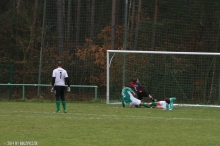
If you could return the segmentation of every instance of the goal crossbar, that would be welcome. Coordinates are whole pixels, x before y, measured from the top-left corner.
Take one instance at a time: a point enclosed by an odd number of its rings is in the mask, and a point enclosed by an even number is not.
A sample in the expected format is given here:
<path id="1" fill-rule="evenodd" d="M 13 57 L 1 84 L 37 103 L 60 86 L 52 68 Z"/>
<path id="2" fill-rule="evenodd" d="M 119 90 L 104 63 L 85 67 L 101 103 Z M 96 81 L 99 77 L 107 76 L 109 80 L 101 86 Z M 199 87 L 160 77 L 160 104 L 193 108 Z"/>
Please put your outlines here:
<path id="1" fill-rule="evenodd" d="M 182 55 L 209 55 L 220 56 L 220 53 L 210 52 L 181 52 L 165 51 L 143 51 L 127 50 L 107 50 L 107 53 L 111 53 L 109 52 L 114 53 L 137 53 L 152 54 L 170 54 L 170 55 L 172 54 L 179 55 L 177 54 Z"/>

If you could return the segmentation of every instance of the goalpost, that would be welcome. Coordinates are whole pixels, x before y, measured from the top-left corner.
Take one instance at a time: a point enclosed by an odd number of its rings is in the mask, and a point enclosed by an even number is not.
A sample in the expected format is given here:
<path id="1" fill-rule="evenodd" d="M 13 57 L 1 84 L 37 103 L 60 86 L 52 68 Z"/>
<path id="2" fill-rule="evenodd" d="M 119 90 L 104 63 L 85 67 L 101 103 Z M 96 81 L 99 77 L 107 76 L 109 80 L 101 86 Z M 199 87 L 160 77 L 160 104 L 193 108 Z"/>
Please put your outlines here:
<path id="1" fill-rule="evenodd" d="M 220 107 L 220 85 L 220 53 L 200 52 L 180 52 L 158 51 L 145 51 L 123 50 L 107 50 L 107 77 L 106 100 L 106 104 L 117 103 L 121 103 L 121 91 L 123 85 L 129 86 L 131 79 L 135 77 L 139 78 L 140 82 L 144 87 L 152 96 L 158 100 L 164 100 L 164 98 L 175 97 L 177 98 L 176 105 L 185 106 L 199 106 Z M 145 98 L 146 102 L 148 102 L 149 98 Z"/>

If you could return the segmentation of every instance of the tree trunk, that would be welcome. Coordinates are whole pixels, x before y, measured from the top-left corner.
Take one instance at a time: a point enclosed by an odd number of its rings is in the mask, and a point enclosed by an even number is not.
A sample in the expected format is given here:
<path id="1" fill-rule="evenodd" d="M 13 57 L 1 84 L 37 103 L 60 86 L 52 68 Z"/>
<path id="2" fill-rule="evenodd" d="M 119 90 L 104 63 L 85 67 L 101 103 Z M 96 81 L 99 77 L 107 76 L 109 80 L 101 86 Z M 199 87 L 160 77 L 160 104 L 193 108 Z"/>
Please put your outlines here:
<path id="1" fill-rule="evenodd" d="M 139 0 L 138 6 L 138 10 L 136 22 L 135 36 L 134 50 L 137 50 L 138 46 L 138 36 L 140 21 L 140 16 L 141 12 L 142 0 Z"/>
<path id="2" fill-rule="evenodd" d="M 62 0 L 57 0 L 57 33 L 58 37 L 57 35 L 58 43 L 58 55 L 60 56 L 62 53 L 64 49 L 63 46 L 64 48 L 64 42 L 63 44 L 64 38 L 63 19 L 63 7 Z"/>
<path id="3" fill-rule="evenodd" d="M 115 37 L 116 25 L 115 27 L 116 23 L 116 0 L 113 0 L 112 3 L 112 20 L 111 35 L 111 48 L 112 50 L 116 49 L 114 48 L 115 44 Z"/>
<path id="4" fill-rule="evenodd" d="M 81 0 L 76 1 L 78 2 L 77 5 L 77 14 L 76 27 L 76 34 L 75 43 L 77 47 L 79 43 L 79 39 L 80 35 L 79 37 L 80 27 L 80 18 L 81 4 Z"/>
<path id="5" fill-rule="evenodd" d="M 35 2 L 33 14 L 33 20 L 30 31 L 30 39 L 28 48 L 30 48 L 28 50 L 32 51 L 30 52 L 30 56 L 32 59 L 34 44 L 35 32 L 36 26 L 37 14 L 38 0 L 35 0 Z"/>
<path id="6" fill-rule="evenodd" d="M 151 48 L 155 48 L 155 41 L 156 37 L 155 39 L 156 35 L 156 29 L 155 25 L 157 24 L 158 14 L 159 2 L 160 1 L 156 0 L 155 4 L 155 8 L 154 21 L 153 28 L 152 32 L 153 30 L 152 37 Z"/>
<path id="7" fill-rule="evenodd" d="M 71 26 L 70 28 L 71 24 L 71 14 L 72 10 L 71 12 L 72 8 L 71 1 L 73 0 L 68 0 L 68 10 L 67 14 L 68 12 L 67 17 L 67 40 L 68 46 L 71 41 L 70 36 L 70 35 L 71 29 L 70 31 Z"/>
<path id="8" fill-rule="evenodd" d="M 87 25 L 86 26 L 86 30 L 84 31 L 85 33 L 86 38 L 90 38 L 90 32 L 89 32 L 91 25 L 90 27 L 91 21 L 91 0 L 86 0 L 86 19 L 85 17 L 86 21 L 85 19 Z"/>
<path id="9" fill-rule="evenodd" d="M 133 33 L 134 35 L 134 31 L 135 17 L 135 0 L 133 0 L 132 5 L 132 9 L 131 20 L 130 35 L 130 50 L 132 50 L 134 46 L 134 45 L 133 41 L 134 43 L 133 39 L 134 41 L 133 37 L 134 39 Z"/>
<path id="10" fill-rule="evenodd" d="M 66 27 L 67 26 L 66 23 L 65 19 L 66 21 L 65 16 L 66 18 L 65 11 L 66 11 L 65 8 L 65 0 L 62 0 L 62 4 L 63 10 L 62 8 L 62 13 L 63 17 L 62 15 L 63 25 L 63 36 L 64 34 L 63 42 L 67 36 Z"/>
<path id="11" fill-rule="evenodd" d="M 94 39 L 94 29 L 95 25 L 94 27 L 94 22 L 95 8 L 95 0 L 92 0 L 91 9 L 91 22 L 90 33 L 90 37 L 93 41 Z"/>
<path id="12" fill-rule="evenodd" d="M 21 0 L 17 0 L 17 6 L 16 7 L 17 13 L 20 13 L 20 6 Z"/>

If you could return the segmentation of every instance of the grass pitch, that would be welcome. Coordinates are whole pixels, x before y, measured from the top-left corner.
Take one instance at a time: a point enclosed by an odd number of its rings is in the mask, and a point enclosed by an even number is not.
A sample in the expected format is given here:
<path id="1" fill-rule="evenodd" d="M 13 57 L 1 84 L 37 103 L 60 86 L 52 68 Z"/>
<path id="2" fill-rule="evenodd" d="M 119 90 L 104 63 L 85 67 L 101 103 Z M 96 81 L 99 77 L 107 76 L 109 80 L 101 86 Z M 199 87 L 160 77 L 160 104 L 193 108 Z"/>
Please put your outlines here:
<path id="1" fill-rule="evenodd" d="M 121 108 L 121 105 L 107 105 L 104 103 L 91 103 L 79 102 L 67 103 L 67 109 L 68 113 L 55 113 L 55 102 L 0 102 L 0 145 L 16 145 L 33 144 L 41 146 L 105 146 L 116 146 L 133 145 L 144 146 L 148 145 L 155 146 L 179 146 L 194 145 L 205 146 L 209 145 L 216 146 L 220 144 L 219 132 L 220 126 L 220 108 L 190 107 L 176 107 L 171 111 L 166 111 L 158 109 L 136 108 Z"/>

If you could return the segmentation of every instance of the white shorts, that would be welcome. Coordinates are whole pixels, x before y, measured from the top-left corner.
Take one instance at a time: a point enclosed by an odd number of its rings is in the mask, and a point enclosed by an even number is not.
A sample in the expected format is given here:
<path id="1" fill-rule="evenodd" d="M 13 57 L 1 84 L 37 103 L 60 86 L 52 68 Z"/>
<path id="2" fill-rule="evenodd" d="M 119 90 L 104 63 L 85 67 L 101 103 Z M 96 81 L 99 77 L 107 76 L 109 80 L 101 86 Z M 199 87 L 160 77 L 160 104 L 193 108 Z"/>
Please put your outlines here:
<path id="1" fill-rule="evenodd" d="M 136 98 L 132 95 L 131 94 L 130 98 L 132 102 L 130 103 L 130 107 L 134 105 L 138 105 L 138 107 L 141 103 L 141 100 L 140 100 Z"/>
<path id="2" fill-rule="evenodd" d="M 168 104 L 164 101 L 159 101 L 160 105 L 162 106 L 165 111 L 166 108 L 166 104 Z"/>

